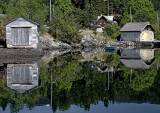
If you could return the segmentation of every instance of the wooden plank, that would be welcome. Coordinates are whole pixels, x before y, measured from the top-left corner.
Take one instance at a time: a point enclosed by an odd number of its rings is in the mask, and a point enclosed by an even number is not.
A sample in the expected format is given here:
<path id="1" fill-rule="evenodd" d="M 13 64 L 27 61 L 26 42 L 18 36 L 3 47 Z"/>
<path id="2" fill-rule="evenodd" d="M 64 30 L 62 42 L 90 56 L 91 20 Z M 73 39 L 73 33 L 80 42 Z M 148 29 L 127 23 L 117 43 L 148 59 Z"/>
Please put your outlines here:
<path id="1" fill-rule="evenodd" d="M 29 45 L 29 32 L 30 28 L 12 28 L 11 32 L 12 40 L 12 45 Z"/>
<path id="2" fill-rule="evenodd" d="M 30 70 L 28 66 L 23 66 L 19 67 L 13 67 L 13 84 L 32 84 L 32 76 L 30 74 Z"/>

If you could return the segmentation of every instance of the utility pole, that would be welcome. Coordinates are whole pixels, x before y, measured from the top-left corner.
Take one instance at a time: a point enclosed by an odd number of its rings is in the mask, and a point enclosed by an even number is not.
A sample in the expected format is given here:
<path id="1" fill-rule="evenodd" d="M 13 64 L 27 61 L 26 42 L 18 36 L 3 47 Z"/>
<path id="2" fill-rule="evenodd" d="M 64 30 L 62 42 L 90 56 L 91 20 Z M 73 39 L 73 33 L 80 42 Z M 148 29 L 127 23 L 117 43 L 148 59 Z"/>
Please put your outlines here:
<path id="1" fill-rule="evenodd" d="M 52 13 L 51 8 L 51 0 L 50 1 L 50 22 L 52 18 L 51 13 Z"/>
<path id="2" fill-rule="evenodd" d="M 53 90 L 52 77 L 52 66 L 51 68 L 51 107 L 52 105 L 52 95 L 53 97 L 52 93 L 53 95 Z"/>
<path id="3" fill-rule="evenodd" d="M 130 9 L 130 14 L 131 24 L 132 22 L 132 17 L 131 12 L 132 14 L 131 10 L 131 6 Z"/>
<path id="4" fill-rule="evenodd" d="M 131 67 L 131 71 L 130 80 L 130 84 L 132 80 L 132 69 Z"/>
<path id="5" fill-rule="evenodd" d="M 107 0 L 108 2 L 108 17 L 109 15 L 109 0 Z"/>
<path id="6" fill-rule="evenodd" d="M 156 24 L 158 28 L 159 26 L 159 16 L 157 12 L 157 17 Z"/>
<path id="7" fill-rule="evenodd" d="M 108 91 L 109 89 L 109 84 L 110 86 L 109 81 L 109 69 L 108 72 Z"/>
<path id="8" fill-rule="evenodd" d="M 113 2 L 112 4 L 112 16 L 113 14 Z"/>
<path id="9" fill-rule="evenodd" d="M 53 7 L 53 16 L 51 17 L 54 17 L 54 4 Z"/>

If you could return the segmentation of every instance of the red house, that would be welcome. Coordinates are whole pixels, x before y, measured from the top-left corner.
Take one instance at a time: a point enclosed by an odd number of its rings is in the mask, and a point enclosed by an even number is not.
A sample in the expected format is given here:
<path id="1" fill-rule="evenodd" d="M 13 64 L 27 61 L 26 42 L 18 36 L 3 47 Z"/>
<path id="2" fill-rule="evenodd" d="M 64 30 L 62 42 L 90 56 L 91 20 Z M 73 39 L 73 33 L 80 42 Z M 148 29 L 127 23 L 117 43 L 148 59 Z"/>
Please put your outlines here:
<path id="1" fill-rule="evenodd" d="M 107 16 L 101 15 L 100 17 L 99 15 L 97 21 L 99 26 L 102 28 L 106 25 L 107 21 L 107 20 L 113 22 L 113 17 L 115 16 Z"/>

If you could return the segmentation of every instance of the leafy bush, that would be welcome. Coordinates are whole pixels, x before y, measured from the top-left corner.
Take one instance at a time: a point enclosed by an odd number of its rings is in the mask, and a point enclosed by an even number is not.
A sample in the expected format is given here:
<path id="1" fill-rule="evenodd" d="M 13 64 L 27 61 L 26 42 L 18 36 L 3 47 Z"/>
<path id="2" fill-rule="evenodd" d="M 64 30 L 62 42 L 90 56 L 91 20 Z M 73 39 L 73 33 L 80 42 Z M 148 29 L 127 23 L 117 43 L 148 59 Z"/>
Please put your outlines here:
<path id="1" fill-rule="evenodd" d="M 106 32 L 108 36 L 109 36 L 114 39 L 116 39 L 119 34 L 120 34 L 119 29 L 120 31 L 120 26 L 119 28 L 118 24 L 113 24 L 110 22 L 107 23 L 109 24 L 106 24 L 104 28 L 104 32 Z"/>
<path id="2" fill-rule="evenodd" d="M 69 42 L 74 41 L 76 40 L 78 36 L 77 37 L 79 27 L 80 27 L 78 23 L 75 22 L 75 20 L 74 15 L 73 15 L 69 13 L 63 12 L 59 9 L 57 7 L 55 13 L 54 17 L 51 22 L 50 25 L 49 33 L 55 38 L 62 41 L 69 43 Z"/>

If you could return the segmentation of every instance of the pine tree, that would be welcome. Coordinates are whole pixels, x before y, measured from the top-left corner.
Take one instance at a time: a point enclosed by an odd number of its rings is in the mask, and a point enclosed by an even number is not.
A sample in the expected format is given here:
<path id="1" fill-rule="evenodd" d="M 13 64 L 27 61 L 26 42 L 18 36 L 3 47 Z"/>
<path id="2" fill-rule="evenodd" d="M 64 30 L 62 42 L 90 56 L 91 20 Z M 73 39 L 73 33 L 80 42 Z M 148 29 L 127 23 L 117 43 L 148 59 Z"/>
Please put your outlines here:
<path id="1" fill-rule="evenodd" d="M 55 2 L 55 6 L 59 8 L 62 12 L 68 12 L 72 11 L 72 5 L 71 0 L 56 0 Z"/>
<path id="2" fill-rule="evenodd" d="M 106 9 L 107 11 L 106 6 L 107 5 L 106 2 L 103 0 L 92 0 L 91 3 L 93 6 L 95 10 L 94 14 L 97 16 L 102 14 L 105 15 L 106 15 Z"/>

